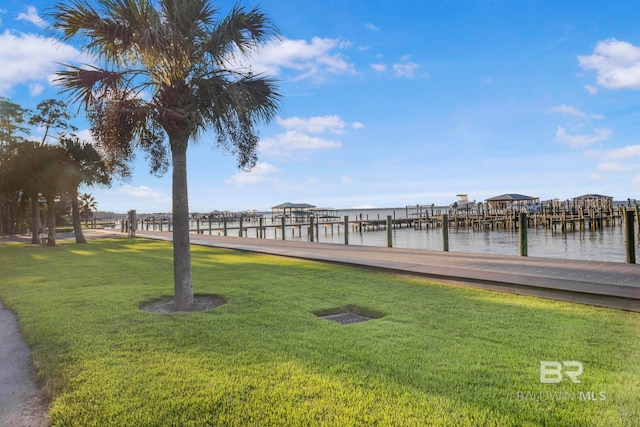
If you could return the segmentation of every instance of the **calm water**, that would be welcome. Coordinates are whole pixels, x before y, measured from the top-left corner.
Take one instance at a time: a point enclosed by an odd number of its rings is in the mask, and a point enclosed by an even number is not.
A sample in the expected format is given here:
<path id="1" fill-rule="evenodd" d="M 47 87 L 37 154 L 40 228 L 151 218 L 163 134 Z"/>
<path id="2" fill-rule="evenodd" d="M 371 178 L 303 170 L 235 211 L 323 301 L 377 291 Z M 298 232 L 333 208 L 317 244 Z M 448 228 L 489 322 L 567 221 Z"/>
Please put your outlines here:
<path id="1" fill-rule="evenodd" d="M 625 262 L 626 256 L 622 226 L 618 225 L 594 231 L 569 231 L 565 233 L 537 228 L 528 230 L 528 255 L 538 257 Z M 475 231 L 462 228 L 456 229 L 452 227 L 449 231 L 449 251 L 511 255 L 519 255 L 519 233 L 504 230 L 490 231 Z M 411 227 L 392 230 L 394 247 L 442 251 L 442 228 L 416 230 Z M 395 208 L 397 209 L 356 210 L 341 210 L 336 215 L 341 219 L 348 215 L 350 220 L 363 219 L 385 219 L 388 214 L 397 219 L 415 215 L 415 209 Z M 354 232 L 349 229 L 349 245 L 387 246 L 387 230 Z M 344 244 L 344 230 L 343 225 L 330 227 L 320 223 L 317 240 L 324 243 Z M 289 240 L 308 240 L 306 227 L 287 227 L 285 238 Z M 281 231 L 268 227 L 265 238 L 270 239 L 281 239 Z M 271 212 L 265 212 L 264 225 L 272 225 Z M 245 234 L 250 238 L 255 238 L 257 233 L 255 229 L 248 229 Z M 638 233 L 636 228 L 636 254 L 640 253 Z M 229 229 L 228 236 L 238 236 L 238 230 Z M 244 222 L 245 227 L 257 226 L 257 222 Z M 201 224 L 201 228 L 208 235 L 208 224 Z M 229 225 L 229 227 L 237 227 L 237 223 Z M 212 234 L 221 234 L 214 230 Z"/>

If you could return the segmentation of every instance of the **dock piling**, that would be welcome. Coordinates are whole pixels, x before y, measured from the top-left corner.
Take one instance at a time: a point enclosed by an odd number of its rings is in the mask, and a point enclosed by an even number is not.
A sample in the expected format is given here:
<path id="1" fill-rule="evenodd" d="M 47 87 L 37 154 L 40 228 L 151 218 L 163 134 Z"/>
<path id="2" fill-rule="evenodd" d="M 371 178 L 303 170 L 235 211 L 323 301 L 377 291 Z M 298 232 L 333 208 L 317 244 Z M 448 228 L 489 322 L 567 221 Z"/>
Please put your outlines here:
<path id="1" fill-rule="evenodd" d="M 630 210 L 625 210 L 625 237 L 626 255 L 626 259 L 627 263 L 632 264 L 636 264 L 635 251 L 635 228 L 634 223 L 635 215 L 634 211 Z"/>
<path id="2" fill-rule="evenodd" d="M 347 245 L 349 244 L 349 240 L 348 236 L 349 232 L 348 226 L 349 228 L 349 218 L 348 216 L 344 216 L 344 227 L 345 245 Z"/>
<path id="3" fill-rule="evenodd" d="M 448 227 L 449 225 L 448 218 L 448 214 L 443 214 L 442 216 L 442 220 L 443 224 L 442 227 L 443 247 L 443 251 L 449 251 Z"/>
<path id="4" fill-rule="evenodd" d="M 518 223 L 519 231 L 520 255 L 524 257 L 528 256 L 528 246 L 527 237 L 528 221 L 526 213 L 520 213 L 519 216 L 519 225 Z"/>

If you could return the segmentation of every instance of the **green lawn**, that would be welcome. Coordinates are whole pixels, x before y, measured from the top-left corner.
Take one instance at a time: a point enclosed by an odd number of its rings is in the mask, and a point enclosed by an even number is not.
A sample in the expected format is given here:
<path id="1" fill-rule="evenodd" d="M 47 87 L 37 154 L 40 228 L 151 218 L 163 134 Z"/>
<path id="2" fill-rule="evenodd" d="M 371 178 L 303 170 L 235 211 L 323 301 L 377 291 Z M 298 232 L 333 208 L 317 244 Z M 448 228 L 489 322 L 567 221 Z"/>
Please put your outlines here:
<path id="1" fill-rule="evenodd" d="M 142 302 L 172 294 L 172 252 L 170 244 L 146 240 L 113 239 L 93 241 L 86 245 L 62 244 L 54 249 L 17 243 L 0 243 L 0 299 L 18 315 L 26 340 L 34 351 L 34 365 L 45 390 L 51 396 L 50 415 L 53 425 L 101 426 L 308 425 L 348 426 L 353 425 L 449 425 L 454 426 L 503 425 L 603 426 L 640 425 L 640 314 L 428 283 L 361 269 L 201 247 L 192 249 L 195 292 L 225 296 L 227 304 L 205 313 L 158 315 L 138 310 Z M 385 314 L 381 319 L 345 326 L 315 317 L 314 312 L 350 304 Z M 579 361 L 585 366 L 578 385 L 567 379 L 559 384 L 540 384 L 540 361 Z"/>

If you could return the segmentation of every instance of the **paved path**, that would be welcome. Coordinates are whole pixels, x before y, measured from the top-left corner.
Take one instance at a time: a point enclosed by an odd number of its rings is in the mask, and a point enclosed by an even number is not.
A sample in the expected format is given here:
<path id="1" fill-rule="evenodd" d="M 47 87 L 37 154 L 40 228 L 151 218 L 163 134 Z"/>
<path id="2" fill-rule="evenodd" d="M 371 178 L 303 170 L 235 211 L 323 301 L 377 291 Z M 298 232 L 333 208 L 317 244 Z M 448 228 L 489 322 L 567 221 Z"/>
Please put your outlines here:
<path id="1" fill-rule="evenodd" d="M 16 317 L 11 311 L 4 309 L 0 301 L 0 426 L 15 427 L 24 427 L 29 426 L 33 427 L 46 426 L 48 421 L 46 404 L 41 400 L 38 389 L 33 380 L 29 363 L 31 352 L 21 336 Z"/>
<path id="2" fill-rule="evenodd" d="M 396 248 L 389 248 L 321 243 L 200 235 L 191 235 L 192 244 L 233 249 L 321 261 L 362 266 L 434 279 L 441 281 L 486 289 L 555 299 L 640 312 L 640 265 L 609 262 L 600 262 L 531 257 L 477 254 L 461 252 L 444 252 Z M 170 241 L 172 236 L 170 232 L 138 231 L 136 236 Z"/>

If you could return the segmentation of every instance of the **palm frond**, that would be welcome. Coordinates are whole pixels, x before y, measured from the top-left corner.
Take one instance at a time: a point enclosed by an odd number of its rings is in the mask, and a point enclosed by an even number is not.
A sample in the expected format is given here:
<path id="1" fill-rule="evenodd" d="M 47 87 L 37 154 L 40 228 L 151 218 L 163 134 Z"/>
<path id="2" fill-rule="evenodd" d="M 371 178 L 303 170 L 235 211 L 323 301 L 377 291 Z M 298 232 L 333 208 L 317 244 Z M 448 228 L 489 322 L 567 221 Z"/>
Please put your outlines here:
<path id="1" fill-rule="evenodd" d="M 215 76 L 197 81 L 198 91 L 198 106 L 208 123 L 214 124 L 218 120 L 222 120 L 230 114 L 239 117 L 241 121 L 252 122 L 268 122 L 275 117 L 275 113 L 278 109 L 281 96 L 277 91 L 276 82 L 272 79 L 258 75 L 246 75 L 233 80 L 226 79 L 219 76 Z"/>
<path id="2" fill-rule="evenodd" d="M 62 93 L 68 93 L 72 103 L 79 102 L 84 105 L 85 109 L 88 108 L 96 91 L 100 92 L 108 88 L 122 86 L 126 72 L 118 72 L 105 70 L 92 66 L 86 68 L 70 65 L 65 65 L 66 69 L 56 72 L 57 78 L 53 81 L 62 87 Z"/>
<path id="3" fill-rule="evenodd" d="M 213 23 L 213 18 L 218 11 L 217 9 L 211 7 L 208 0 L 191 0 L 186 2 L 182 0 L 163 0 L 160 5 L 166 22 L 176 34 L 180 34 L 189 38 L 202 36 Z"/>
<path id="4" fill-rule="evenodd" d="M 247 12 L 245 8 L 236 5 L 232 10 L 215 28 L 205 42 L 204 46 L 207 53 L 213 57 L 215 62 L 219 64 L 224 62 L 224 59 L 233 54 L 235 49 L 244 54 L 255 48 L 257 44 L 265 41 L 270 37 L 279 35 L 277 30 L 268 17 L 256 8 Z"/>
<path id="5" fill-rule="evenodd" d="M 107 61 L 115 61 L 120 57 L 122 52 L 129 48 L 135 27 L 108 11 L 97 10 L 85 0 L 75 0 L 67 4 L 60 4 L 52 15 L 55 23 L 52 27 L 63 31 L 62 39 L 67 41 L 77 36 L 86 39 L 84 49 Z M 103 0 L 98 3 L 108 8 L 112 2 L 108 0 Z"/>
<path id="6" fill-rule="evenodd" d="M 280 97 L 273 80 L 260 76 L 244 76 L 231 80 L 219 75 L 198 81 L 198 110 L 202 119 L 201 127 L 214 126 L 218 137 L 218 144 L 229 149 L 235 154 L 238 160 L 238 165 L 243 168 L 252 168 L 257 159 L 256 152 L 258 143 L 258 139 L 255 129 L 257 122 L 269 122 L 275 115 Z"/>

